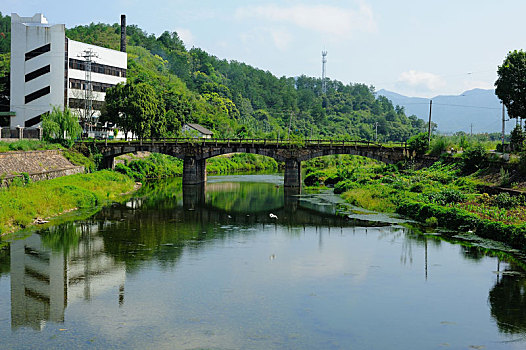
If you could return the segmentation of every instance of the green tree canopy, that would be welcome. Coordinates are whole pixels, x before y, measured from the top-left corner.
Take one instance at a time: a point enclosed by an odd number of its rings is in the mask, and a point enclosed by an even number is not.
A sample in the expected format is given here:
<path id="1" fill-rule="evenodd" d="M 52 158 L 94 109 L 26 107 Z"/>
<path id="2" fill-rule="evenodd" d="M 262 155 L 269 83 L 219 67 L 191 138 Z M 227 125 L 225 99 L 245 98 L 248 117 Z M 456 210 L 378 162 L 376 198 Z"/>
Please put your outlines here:
<path id="1" fill-rule="evenodd" d="M 102 122 L 112 121 L 125 132 L 131 131 L 141 139 L 151 136 L 162 136 L 166 130 L 166 123 L 164 117 L 164 112 L 160 107 L 160 102 L 153 88 L 146 83 L 140 83 L 136 84 L 132 83 L 124 84 L 121 83 L 107 90 L 106 95 L 106 106 L 101 119 Z"/>
<path id="2" fill-rule="evenodd" d="M 501 66 L 499 66 L 497 71 L 498 77 L 495 83 L 496 89 L 495 91 L 497 96 L 502 100 L 508 111 L 509 116 L 512 118 L 524 118 L 526 115 L 526 52 L 520 50 L 516 50 L 512 52 L 509 52 Z"/>
<path id="3" fill-rule="evenodd" d="M 82 132 L 77 116 L 66 106 L 62 111 L 60 107 L 54 106 L 51 112 L 43 115 L 42 120 L 43 136 L 44 140 L 61 144 L 66 147 L 70 147 L 74 142 L 74 140 L 80 136 Z"/>

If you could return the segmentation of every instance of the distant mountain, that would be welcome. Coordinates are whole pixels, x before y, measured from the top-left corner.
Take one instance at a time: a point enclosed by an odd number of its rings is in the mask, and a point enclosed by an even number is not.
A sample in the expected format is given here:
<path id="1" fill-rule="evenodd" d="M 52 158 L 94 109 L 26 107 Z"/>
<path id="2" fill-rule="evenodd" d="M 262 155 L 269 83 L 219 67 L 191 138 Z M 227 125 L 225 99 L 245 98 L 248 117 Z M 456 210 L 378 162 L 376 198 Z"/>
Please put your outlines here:
<path id="1" fill-rule="evenodd" d="M 459 131 L 471 132 L 471 125 L 474 133 L 499 132 L 502 130 L 502 106 L 499 100 L 495 94 L 494 90 L 473 89 L 456 96 L 452 95 L 437 96 L 432 98 L 432 121 L 438 124 L 438 131 L 444 133 L 453 133 Z M 415 97 L 407 97 L 384 89 L 377 91 L 377 95 L 383 95 L 392 101 L 393 105 L 403 106 L 407 115 L 414 115 L 427 121 L 429 117 L 429 109 L 430 99 Z M 515 124 L 515 120 L 506 122 L 506 133 L 509 133 Z"/>

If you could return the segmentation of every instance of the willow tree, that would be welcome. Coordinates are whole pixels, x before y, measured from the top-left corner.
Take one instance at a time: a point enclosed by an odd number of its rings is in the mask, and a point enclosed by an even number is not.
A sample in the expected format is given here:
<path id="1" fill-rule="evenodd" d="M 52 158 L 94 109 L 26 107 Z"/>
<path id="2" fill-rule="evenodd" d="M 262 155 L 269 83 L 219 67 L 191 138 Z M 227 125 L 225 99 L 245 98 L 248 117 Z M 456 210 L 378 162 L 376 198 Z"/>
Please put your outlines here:
<path id="1" fill-rule="evenodd" d="M 43 115 L 42 120 L 43 136 L 44 140 L 55 143 L 59 143 L 66 147 L 70 147 L 73 143 L 82 133 L 82 129 L 80 126 L 78 118 L 68 107 L 62 108 L 54 105 L 51 112 Z"/>

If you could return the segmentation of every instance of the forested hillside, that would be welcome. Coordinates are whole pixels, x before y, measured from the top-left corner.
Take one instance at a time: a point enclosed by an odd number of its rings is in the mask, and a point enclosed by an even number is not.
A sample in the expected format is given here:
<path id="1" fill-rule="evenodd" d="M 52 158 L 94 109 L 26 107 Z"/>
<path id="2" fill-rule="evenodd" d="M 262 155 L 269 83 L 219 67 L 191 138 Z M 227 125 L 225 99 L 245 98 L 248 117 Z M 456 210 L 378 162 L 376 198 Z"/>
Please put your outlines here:
<path id="1" fill-rule="evenodd" d="M 413 116 L 406 116 L 403 108 L 393 106 L 391 102 L 383 96 L 375 97 L 374 88 L 361 84 L 347 84 L 334 80 L 327 80 L 327 94 L 321 94 L 321 79 L 304 76 L 277 78 L 269 72 L 254 68 L 241 62 L 222 60 L 198 48 L 187 49 L 176 33 L 165 32 L 157 37 L 133 25 L 127 27 L 128 57 L 128 82 L 148 84 L 152 86 L 160 106 L 158 114 L 164 115 L 157 123 L 157 130 L 163 130 L 164 134 L 175 135 L 183 122 L 199 123 L 212 130 L 220 137 L 287 137 L 290 129 L 292 137 L 300 138 L 309 137 L 354 138 L 374 140 L 377 122 L 379 141 L 401 141 L 425 129 L 425 122 Z M 86 26 L 78 26 L 67 30 L 66 34 L 71 39 L 119 50 L 120 36 L 120 24 L 109 25 L 100 23 Z"/>

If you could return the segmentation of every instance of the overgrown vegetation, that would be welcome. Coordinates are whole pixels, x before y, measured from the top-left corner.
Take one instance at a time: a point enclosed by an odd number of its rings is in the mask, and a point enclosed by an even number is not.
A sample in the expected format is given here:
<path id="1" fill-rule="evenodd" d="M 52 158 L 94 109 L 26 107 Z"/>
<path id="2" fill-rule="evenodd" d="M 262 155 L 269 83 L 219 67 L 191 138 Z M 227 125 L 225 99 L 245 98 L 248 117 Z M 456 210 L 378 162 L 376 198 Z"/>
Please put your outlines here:
<path id="1" fill-rule="evenodd" d="M 44 141 L 32 140 L 21 140 L 17 141 L 11 142 L 6 142 L 0 141 L 0 152 L 17 151 L 23 151 L 44 150 L 49 150 L 60 149 L 64 148 L 61 145 Z"/>
<path id="2" fill-rule="evenodd" d="M 134 186 L 133 180 L 121 174 L 111 171 L 102 171 L 91 174 L 78 174 L 46 181 L 31 183 L 13 183 L 9 188 L 0 190 L 0 235 L 31 225 L 37 218 L 45 219 L 73 209 L 90 208 L 101 205 L 110 201 L 118 200 L 120 194 L 131 191 Z"/>
<path id="3" fill-rule="evenodd" d="M 166 155 L 160 154 L 153 154 L 144 158 L 132 158 L 132 160 L 125 160 L 115 166 L 115 170 L 128 176 L 138 181 L 143 181 L 147 180 L 178 176 L 182 175 L 183 167 L 183 163 L 180 159 Z M 278 163 L 272 158 L 251 154 L 234 154 L 216 157 L 207 160 L 207 174 L 224 174 L 233 172 L 252 171 L 274 171 L 278 169 Z"/>
<path id="4" fill-rule="evenodd" d="M 148 179 L 156 179 L 168 177 L 178 176 L 182 174 L 182 160 L 167 155 L 159 154 L 152 154 L 146 158 L 141 158 L 130 161 L 125 160 L 124 163 L 116 164 L 115 171 L 119 172 L 128 176 L 136 181 L 144 181 Z"/>
<path id="5" fill-rule="evenodd" d="M 314 160 L 306 164 L 307 175 L 305 181 L 307 185 L 319 185 L 334 186 L 334 193 L 340 193 L 349 203 L 368 209 L 385 212 L 396 212 L 420 221 L 431 227 L 440 226 L 456 230 L 471 231 L 483 237 L 506 242 L 517 248 L 526 249 L 526 196 L 513 196 L 508 193 L 500 193 L 496 195 L 490 195 L 479 190 L 483 187 L 477 176 L 482 172 L 476 170 L 486 162 L 476 158 L 485 156 L 486 152 L 483 147 L 475 145 L 467 150 L 462 157 L 455 158 L 451 157 L 444 161 L 439 161 L 430 167 L 416 170 L 407 164 L 387 165 L 365 158 L 341 156 L 337 162 L 334 157 L 329 160 Z M 333 178 L 338 178 L 335 184 Z"/>

